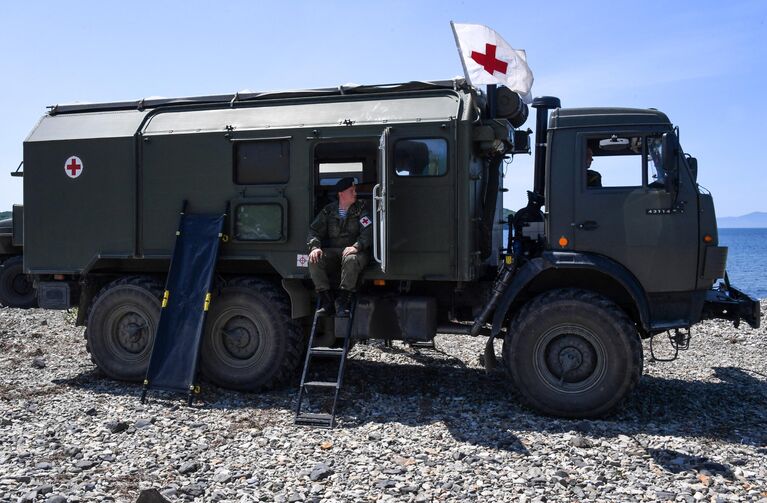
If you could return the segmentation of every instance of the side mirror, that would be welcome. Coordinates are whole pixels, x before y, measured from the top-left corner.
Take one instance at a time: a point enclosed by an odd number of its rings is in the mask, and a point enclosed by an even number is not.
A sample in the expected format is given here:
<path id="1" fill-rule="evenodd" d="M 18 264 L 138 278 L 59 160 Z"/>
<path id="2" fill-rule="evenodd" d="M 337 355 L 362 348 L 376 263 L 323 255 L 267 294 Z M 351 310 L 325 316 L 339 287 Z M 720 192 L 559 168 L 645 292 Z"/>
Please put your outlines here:
<path id="1" fill-rule="evenodd" d="M 668 132 L 663 134 L 662 139 L 662 165 L 667 177 L 666 189 L 668 193 L 673 193 L 675 198 L 677 193 L 679 185 L 678 152 L 678 144 L 676 136 L 672 133 Z"/>
<path id="2" fill-rule="evenodd" d="M 694 182 L 697 183 L 698 169 L 698 164 L 696 158 L 688 155 L 686 157 L 687 164 Z"/>

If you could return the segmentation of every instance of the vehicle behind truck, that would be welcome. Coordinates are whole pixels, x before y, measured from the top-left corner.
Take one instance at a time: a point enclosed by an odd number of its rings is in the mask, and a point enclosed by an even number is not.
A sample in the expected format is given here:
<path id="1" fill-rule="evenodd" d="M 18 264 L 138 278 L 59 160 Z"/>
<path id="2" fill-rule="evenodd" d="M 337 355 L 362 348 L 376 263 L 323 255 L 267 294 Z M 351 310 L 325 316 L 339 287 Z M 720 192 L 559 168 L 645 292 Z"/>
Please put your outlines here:
<path id="1" fill-rule="evenodd" d="M 16 308 L 30 308 L 36 306 L 36 297 L 32 280 L 23 271 L 23 207 L 15 204 L 10 218 L 0 220 L 0 306 Z"/>
<path id="2" fill-rule="evenodd" d="M 719 246 L 713 201 L 697 184 L 697 160 L 683 153 L 669 117 L 654 109 L 596 108 L 565 109 L 555 97 L 536 98 L 535 178 L 527 206 L 503 221 L 503 181 L 508 160 L 532 151 L 527 108 L 516 93 L 502 87 L 485 93 L 459 80 L 269 93 L 257 93 L 51 107 L 24 143 L 24 268 L 37 284 L 41 308 L 78 308 L 77 323 L 86 326 L 86 345 L 96 365 L 110 377 L 134 382 L 145 378 L 181 206 L 186 200 L 190 211 L 215 213 L 230 207 L 216 269 L 216 280 L 202 342 L 201 370 L 214 384 L 250 392 L 276 386 L 296 375 L 314 314 L 314 294 L 307 267 L 306 237 L 313 217 L 333 198 L 332 186 L 341 176 L 355 178 L 358 196 L 373 210 L 374 259 L 361 276 L 351 337 L 428 343 L 437 333 L 487 336 L 486 366 L 494 365 L 493 340 L 503 338 L 503 363 L 522 399 L 541 412 L 565 417 L 595 417 L 610 411 L 636 384 L 642 372 L 642 340 L 668 331 L 677 348 L 689 343 L 689 328 L 707 318 L 723 318 L 759 326 L 759 303 L 726 283 L 711 289 L 725 274 L 727 248 Z M 332 346 L 336 338 L 333 318 L 323 320 L 318 345 Z M 511 184 L 523 184 L 510 169 Z"/>

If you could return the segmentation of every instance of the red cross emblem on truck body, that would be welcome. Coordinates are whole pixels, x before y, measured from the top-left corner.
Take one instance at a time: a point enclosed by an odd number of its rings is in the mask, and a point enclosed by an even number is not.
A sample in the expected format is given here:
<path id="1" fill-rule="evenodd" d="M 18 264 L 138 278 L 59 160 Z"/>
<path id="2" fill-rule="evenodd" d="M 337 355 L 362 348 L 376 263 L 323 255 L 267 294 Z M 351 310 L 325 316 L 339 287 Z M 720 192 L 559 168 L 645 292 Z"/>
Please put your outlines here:
<path id="1" fill-rule="evenodd" d="M 84 167 L 82 162 L 80 158 L 76 156 L 71 156 L 66 160 L 64 168 L 66 173 L 68 177 L 73 178 L 77 178 L 82 172 Z"/>
<path id="2" fill-rule="evenodd" d="M 496 52 L 497 46 L 489 43 L 485 47 L 486 52 L 485 54 L 474 51 L 471 54 L 471 59 L 483 66 L 486 71 L 492 75 L 496 71 L 502 74 L 506 74 L 508 64 L 505 62 L 496 58 Z"/>

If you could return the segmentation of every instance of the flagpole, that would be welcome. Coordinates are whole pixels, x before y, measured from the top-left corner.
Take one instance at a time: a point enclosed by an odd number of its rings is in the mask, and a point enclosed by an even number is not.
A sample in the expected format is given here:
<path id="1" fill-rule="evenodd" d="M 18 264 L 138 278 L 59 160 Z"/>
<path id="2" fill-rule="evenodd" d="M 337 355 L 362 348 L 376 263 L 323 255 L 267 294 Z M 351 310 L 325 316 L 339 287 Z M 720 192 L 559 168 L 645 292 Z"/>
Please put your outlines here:
<path id="1" fill-rule="evenodd" d="M 486 94 L 488 102 L 488 116 L 491 118 L 495 116 L 496 106 L 496 91 L 497 87 L 496 84 L 486 84 Z M 458 50 L 467 83 L 472 86 L 464 59 L 460 44 L 459 38 L 455 29 L 454 23 L 451 19 L 450 24 L 454 35 L 456 46 Z"/>
<path id="2" fill-rule="evenodd" d="M 465 63 L 458 36 L 454 26 L 454 22 L 451 20 L 450 22 L 451 28 L 453 32 L 456 45 L 462 65 L 464 71 L 464 75 L 466 80 L 469 85 L 472 85 L 470 80 L 468 71 Z"/>

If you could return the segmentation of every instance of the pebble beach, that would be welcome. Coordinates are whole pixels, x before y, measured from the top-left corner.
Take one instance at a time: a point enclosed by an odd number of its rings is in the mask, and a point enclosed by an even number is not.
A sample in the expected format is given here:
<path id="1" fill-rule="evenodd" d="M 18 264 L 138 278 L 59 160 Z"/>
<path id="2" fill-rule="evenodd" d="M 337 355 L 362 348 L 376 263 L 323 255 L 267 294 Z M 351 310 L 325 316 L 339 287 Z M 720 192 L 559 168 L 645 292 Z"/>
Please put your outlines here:
<path id="1" fill-rule="evenodd" d="M 599 420 L 564 420 L 539 415 L 520 404 L 502 367 L 487 373 L 479 360 L 486 339 L 447 335 L 437 336 L 434 348 L 413 348 L 397 341 L 390 348 L 378 342 L 358 343 L 351 351 L 334 431 L 293 425 L 298 379 L 288 387 L 260 394 L 235 393 L 203 383 L 200 399 L 190 408 L 182 395 L 152 393 L 147 404 L 140 404 L 141 385 L 112 381 L 97 371 L 85 349 L 82 327 L 75 327 L 73 312 L 0 308 L 0 501 L 53 503 L 97 501 L 136 502 L 143 490 L 146 501 L 287 502 L 410 501 L 675 501 L 684 502 L 767 501 L 767 334 L 763 317 L 761 329 L 710 321 L 693 327 L 691 347 L 670 364 L 651 359 L 648 341 L 644 341 L 644 373 L 636 390 L 611 415 Z M 654 349 L 658 358 L 670 356 L 669 343 L 658 336 Z"/>

